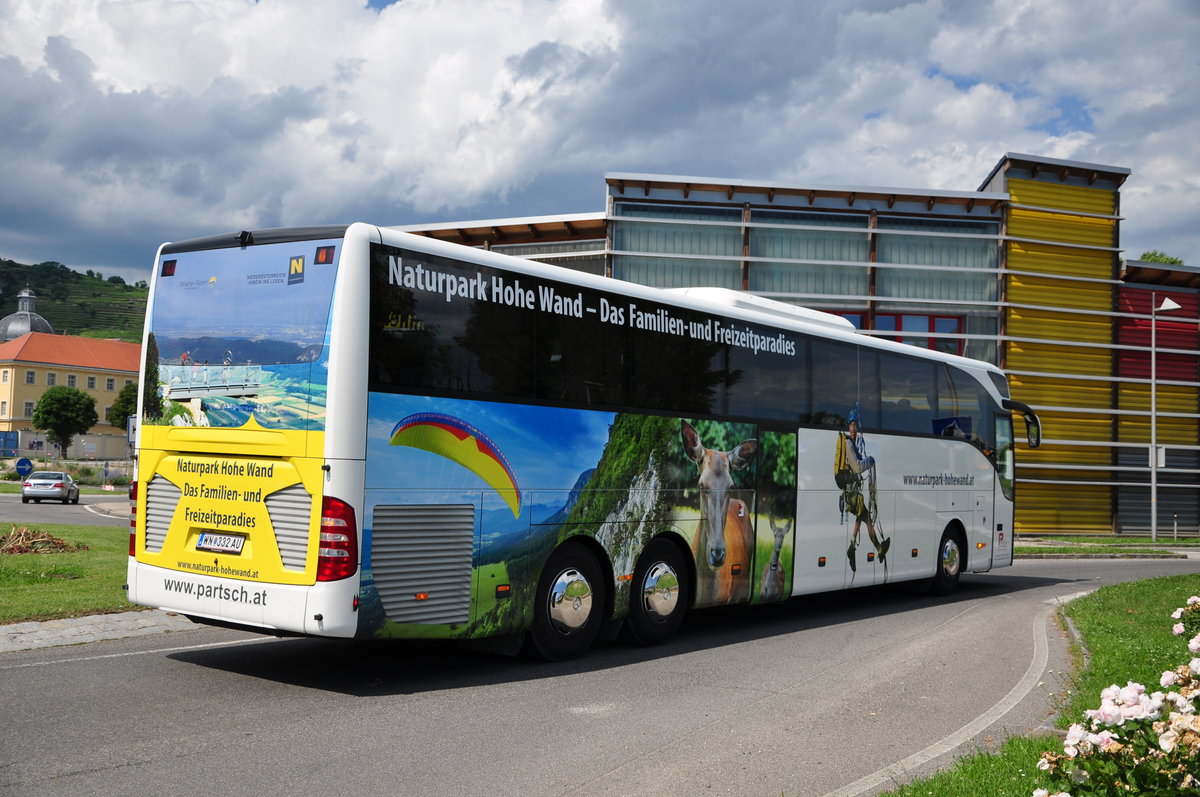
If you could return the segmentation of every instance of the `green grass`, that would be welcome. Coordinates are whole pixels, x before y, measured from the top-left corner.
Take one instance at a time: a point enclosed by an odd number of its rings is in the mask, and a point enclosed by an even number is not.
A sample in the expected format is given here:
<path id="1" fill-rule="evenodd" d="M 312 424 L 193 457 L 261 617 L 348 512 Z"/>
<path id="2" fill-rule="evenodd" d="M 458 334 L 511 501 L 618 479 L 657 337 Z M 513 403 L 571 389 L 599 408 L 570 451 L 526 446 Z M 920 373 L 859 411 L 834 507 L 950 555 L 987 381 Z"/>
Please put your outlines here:
<path id="1" fill-rule="evenodd" d="M 1187 639 L 1172 635 L 1170 613 L 1183 605 L 1189 596 L 1200 594 L 1200 575 L 1185 575 L 1134 582 L 1106 587 L 1065 607 L 1066 612 L 1084 638 L 1091 660 L 1087 670 L 1079 675 L 1061 727 L 1079 720 L 1083 710 L 1099 706 L 1099 691 L 1114 683 L 1123 685 L 1130 679 L 1144 684 L 1151 690 L 1158 689 L 1158 681 L 1163 671 L 1188 662 L 1192 656 L 1187 647 Z"/>
<path id="2" fill-rule="evenodd" d="M 124 527 L 103 527 L 50 524 L 38 524 L 31 527 L 71 542 L 88 546 L 88 550 L 68 553 L 42 554 L 0 554 L 0 624 L 126 611 L 139 608 L 127 602 L 125 590 L 129 530 Z M 7 533 L 7 526 L 0 532 Z"/>
<path id="3" fill-rule="evenodd" d="M 1170 551 L 1165 550 L 1161 547 L 1156 548 L 1129 546 L 1098 546 L 1094 545 L 1086 546 L 1025 546 L 1017 545 L 1014 549 L 1014 555 L 1059 554 L 1086 555 L 1097 555 L 1104 554 L 1121 556 L 1138 555 L 1156 555 L 1160 556 L 1169 555 Z"/>
<path id="4" fill-rule="evenodd" d="M 1090 658 L 1088 668 L 1076 675 L 1057 725 L 1062 728 L 1084 719 L 1083 711 L 1100 706 L 1100 691 L 1113 683 L 1123 686 L 1129 679 L 1144 684 L 1148 690 L 1157 690 L 1160 673 L 1191 660 L 1185 639 L 1172 635 L 1170 613 L 1184 604 L 1188 596 L 1200 593 L 1200 575 L 1183 575 L 1108 586 L 1066 605 L 1063 610 L 1079 631 Z M 979 752 L 959 759 L 952 767 L 929 778 L 920 779 L 884 794 L 894 797 L 1027 797 L 1040 785 L 1036 763 L 1043 750 L 1061 751 L 1061 740 L 1050 735 L 1035 738 L 1015 737 L 1006 740 L 997 753 Z"/>
<path id="5" fill-rule="evenodd" d="M 1152 543 L 1150 535 L 1018 535 L 1015 542 L 1018 546 L 1033 539 L 1075 546 L 1099 545 L 1115 547 L 1134 545 L 1148 545 Z M 1200 547 L 1200 537 L 1191 536 L 1174 539 L 1170 528 L 1164 529 L 1159 528 L 1157 541 L 1152 544 L 1185 547 Z"/>
<path id="6" fill-rule="evenodd" d="M 900 797 L 1029 797 L 1039 785 L 1036 764 L 1042 752 L 1055 746 L 1058 742 L 1052 737 L 1033 738 L 1015 737 L 1004 742 L 998 754 L 981 752 L 959 759 L 953 768 L 927 779 L 921 779 L 882 794 Z"/>

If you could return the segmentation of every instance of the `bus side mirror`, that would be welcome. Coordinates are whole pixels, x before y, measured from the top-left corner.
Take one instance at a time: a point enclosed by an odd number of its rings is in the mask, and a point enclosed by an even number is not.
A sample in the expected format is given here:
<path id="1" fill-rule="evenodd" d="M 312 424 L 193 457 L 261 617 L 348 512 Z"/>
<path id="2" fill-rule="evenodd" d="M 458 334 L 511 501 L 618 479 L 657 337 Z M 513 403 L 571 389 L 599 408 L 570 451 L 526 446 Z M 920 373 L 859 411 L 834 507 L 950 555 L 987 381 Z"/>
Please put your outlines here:
<path id="1" fill-rule="evenodd" d="M 1042 429 L 1040 419 L 1031 407 L 1020 402 L 1010 399 L 1004 399 L 1001 404 L 1006 410 L 1020 412 L 1024 419 L 1026 427 L 1026 440 L 1029 448 L 1036 448 L 1040 446 L 1042 441 Z"/>
<path id="2" fill-rule="evenodd" d="M 1027 444 L 1029 448 L 1037 448 L 1041 445 L 1042 435 L 1042 431 L 1040 419 L 1036 414 L 1030 413 L 1023 414 L 1026 426 L 1026 432 Z"/>

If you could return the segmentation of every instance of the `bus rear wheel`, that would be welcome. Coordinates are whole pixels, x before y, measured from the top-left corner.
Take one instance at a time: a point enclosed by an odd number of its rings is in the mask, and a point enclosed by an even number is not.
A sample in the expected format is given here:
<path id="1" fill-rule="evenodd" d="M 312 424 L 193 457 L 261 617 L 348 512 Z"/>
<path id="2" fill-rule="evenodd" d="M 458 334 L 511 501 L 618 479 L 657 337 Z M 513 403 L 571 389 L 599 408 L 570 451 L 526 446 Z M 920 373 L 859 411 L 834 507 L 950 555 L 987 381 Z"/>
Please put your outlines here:
<path id="1" fill-rule="evenodd" d="M 542 571 L 535 597 L 534 618 L 529 632 L 527 649 L 538 657 L 551 661 L 561 661 L 577 657 L 587 650 L 595 639 L 603 622 L 606 604 L 606 592 L 601 569 L 593 553 L 580 543 L 566 542 L 552 554 Z"/>
<path id="2" fill-rule="evenodd" d="M 631 640 L 643 646 L 660 644 L 670 640 L 679 629 L 690 601 L 690 588 L 685 561 L 678 548 L 667 540 L 659 538 L 651 542 L 640 557 L 633 575 L 626 629 Z"/>
<path id="3" fill-rule="evenodd" d="M 948 527 L 943 533 L 938 549 L 938 559 L 934 575 L 931 581 L 931 590 L 938 595 L 948 595 L 956 589 L 964 562 L 964 553 L 959 535 L 953 527 Z"/>

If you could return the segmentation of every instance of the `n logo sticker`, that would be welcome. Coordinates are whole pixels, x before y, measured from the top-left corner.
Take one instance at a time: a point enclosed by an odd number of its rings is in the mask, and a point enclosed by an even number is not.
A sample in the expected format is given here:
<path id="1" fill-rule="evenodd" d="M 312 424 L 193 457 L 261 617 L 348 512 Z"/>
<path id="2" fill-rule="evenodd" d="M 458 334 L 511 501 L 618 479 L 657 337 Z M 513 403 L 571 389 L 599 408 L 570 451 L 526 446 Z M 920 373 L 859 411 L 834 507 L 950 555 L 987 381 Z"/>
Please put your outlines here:
<path id="1" fill-rule="evenodd" d="M 290 264 L 288 276 L 288 285 L 302 283 L 304 280 L 304 264 L 305 260 L 304 256 L 294 256 L 290 258 Z"/>

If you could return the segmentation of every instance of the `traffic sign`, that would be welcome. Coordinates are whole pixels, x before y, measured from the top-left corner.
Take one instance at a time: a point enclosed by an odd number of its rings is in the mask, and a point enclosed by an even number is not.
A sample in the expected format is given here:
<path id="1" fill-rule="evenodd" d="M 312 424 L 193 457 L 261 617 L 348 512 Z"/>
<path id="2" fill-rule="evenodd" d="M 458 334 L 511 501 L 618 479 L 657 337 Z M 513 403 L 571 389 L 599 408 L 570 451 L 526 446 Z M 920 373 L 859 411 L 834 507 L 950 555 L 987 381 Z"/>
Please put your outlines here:
<path id="1" fill-rule="evenodd" d="M 34 469 L 32 461 L 27 458 L 20 458 L 16 464 L 16 472 L 23 478 L 27 477 Z"/>

